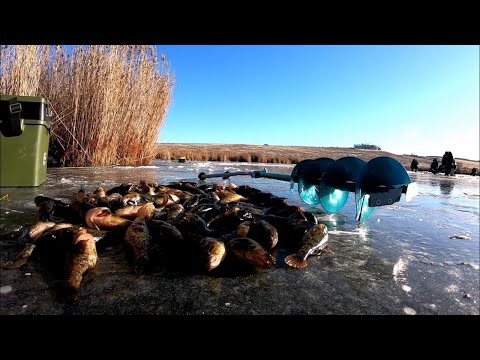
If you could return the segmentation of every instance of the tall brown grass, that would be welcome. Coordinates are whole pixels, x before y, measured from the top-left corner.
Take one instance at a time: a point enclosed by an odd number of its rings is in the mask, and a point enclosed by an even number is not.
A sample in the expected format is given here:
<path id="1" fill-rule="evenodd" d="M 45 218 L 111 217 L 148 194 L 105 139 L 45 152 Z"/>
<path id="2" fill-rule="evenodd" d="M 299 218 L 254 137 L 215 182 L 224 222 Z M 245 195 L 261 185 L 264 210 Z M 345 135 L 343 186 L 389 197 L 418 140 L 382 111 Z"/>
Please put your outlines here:
<path id="1" fill-rule="evenodd" d="M 210 161 L 233 162 L 247 162 L 266 163 L 289 164 L 295 164 L 304 159 L 300 156 L 275 152 L 261 151 L 261 147 L 244 145 L 237 146 L 213 145 L 195 145 L 187 146 L 167 144 L 159 144 L 157 150 L 157 159 L 164 160 L 176 160 L 181 157 L 185 156 L 187 160 L 194 161 Z"/>
<path id="2" fill-rule="evenodd" d="M 399 155 L 380 150 L 332 147 L 292 146 L 264 145 L 226 144 L 182 144 L 162 143 L 158 145 L 158 151 L 157 158 L 164 160 L 176 160 L 184 155 L 188 161 L 209 161 L 267 163 L 280 164 L 296 164 L 302 160 L 307 159 L 315 159 L 321 157 L 328 157 L 335 160 L 341 157 L 350 156 L 354 156 L 366 161 L 379 156 L 386 156 L 394 158 L 402 164 L 406 169 L 410 170 L 410 166 L 412 159 L 412 155 Z M 480 162 L 477 160 L 457 159 L 457 173 L 467 174 L 471 173 L 472 168 L 480 169 Z M 419 163 L 419 171 L 429 171 L 432 160 L 435 156 L 415 156 Z M 436 159 L 441 158 L 441 156 L 436 156 Z"/>
<path id="3" fill-rule="evenodd" d="M 163 54 L 159 60 L 154 46 L 124 46 L 120 45 L 74 46 L 70 55 L 63 46 L 22 45 L 0 47 L 0 93 L 5 94 L 47 97 L 53 113 L 49 155 L 59 161 L 59 165 L 66 166 L 145 165 L 151 164 L 158 152 L 156 142 L 171 101 L 175 79 L 170 72 L 170 66 Z"/>

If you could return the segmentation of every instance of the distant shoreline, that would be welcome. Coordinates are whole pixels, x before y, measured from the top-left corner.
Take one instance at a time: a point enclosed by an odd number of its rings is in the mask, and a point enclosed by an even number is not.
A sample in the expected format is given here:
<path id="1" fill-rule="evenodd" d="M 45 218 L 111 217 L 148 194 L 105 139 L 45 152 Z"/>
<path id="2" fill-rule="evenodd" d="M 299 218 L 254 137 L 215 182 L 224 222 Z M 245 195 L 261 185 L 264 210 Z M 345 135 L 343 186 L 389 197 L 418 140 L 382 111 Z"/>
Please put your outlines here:
<path id="1" fill-rule="evenodd" d="M 341 157 L 348 156 L 354 156 L 366 161 L 379 156 L 387 156 L 398 160 L 408 171 L 413 157 L 419 162 L 419 171 L 429 171 L 431 162 L 435 157 L 440 163 L 443 155 L 435 156 L 399 155 L 381 150 L 368 150 L 352 148 L 332 147 L 292 146 L 262 145 L 230 144 L 205 144 L 199 143 L 191 144 L 159 143 L 156 159 L 167 160 L 177 160 L 181 157 L 185 157 L 189 161 L 212 161 L 235 162 L 269 163 L 284 164 L 295 164 L 304 159 L 313 159 L 321 157 L 328 157 L 335 160 Z M 470 174 L 473 167 L 480 169 L 480 161 L 456 158 L 457 164 L 457 173 L 464 174 Z"/>

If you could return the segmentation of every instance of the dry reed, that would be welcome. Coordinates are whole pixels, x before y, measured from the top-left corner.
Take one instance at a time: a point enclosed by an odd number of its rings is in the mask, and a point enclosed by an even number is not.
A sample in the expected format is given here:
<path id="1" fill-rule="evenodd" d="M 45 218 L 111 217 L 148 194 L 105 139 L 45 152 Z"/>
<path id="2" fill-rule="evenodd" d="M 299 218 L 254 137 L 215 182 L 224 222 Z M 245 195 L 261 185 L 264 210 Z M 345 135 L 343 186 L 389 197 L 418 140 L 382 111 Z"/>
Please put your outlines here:
<path id="1" fill-rule="evenodd" d="M 0 47 L 0 94 L 35 96 L 43 96 L 48 99 L 53 113 L 49 155 L 63 166 L 149 165 L 157 155 L 157 139 L 171 101 L 174 80 L 164 54 L 158 59 L 154 46 L 108 46 L 104 45 L 92 46 L 75 46 L 70 53 L 62 46 L 15 45 Z"/>
<path id="2" fill-rule="evenodd" d="M 302 160 L 307 159 L 313 159 L 321 157 L 329 157 L 336 160 L 341 157 L 348 156 L 353 156 L 367 161 L 375 157 L 382 156 L 388 156 L 394 158 L 402 164 L 406 169 L 410 170 L 410 164 L 412 159 L 412 155 L 397 155 L 385 151 L 349 148 L 329 147 L 295 146 L 260 145 L 226 144 L 181 144 L 163 143 L 158 145 L 158 151 L 157 158 L 164 160 L 176 160 L 185 155 L 188 161 L 203 161 L 242 162 L 284 164 L 296 164 Z M 480 162 L 478 161 L 457 158 L 457 173 L 470 174 L 473 167 L 480 168 Z M 415 156 L 419 162 L 419 171 L 429 171 L 431 163 L 434 157 L 439 158 L 438 156 Z"/>

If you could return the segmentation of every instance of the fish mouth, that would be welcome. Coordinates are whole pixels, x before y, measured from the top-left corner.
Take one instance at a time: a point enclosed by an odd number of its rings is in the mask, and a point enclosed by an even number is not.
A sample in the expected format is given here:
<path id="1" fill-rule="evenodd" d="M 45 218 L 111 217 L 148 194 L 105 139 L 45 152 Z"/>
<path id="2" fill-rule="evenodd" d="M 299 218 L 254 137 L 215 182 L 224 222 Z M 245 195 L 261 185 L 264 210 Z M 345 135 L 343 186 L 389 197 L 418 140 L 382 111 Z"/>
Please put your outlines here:
<path id="1" fill-rule="evenodd" d="M 217 255 L 215 256 L 211 256 L 208 263 L 207 267 L 207 271 L 213 270 L 214 269 L 218 267 L 222 261 L 224 257 L 224 256 Z"/>

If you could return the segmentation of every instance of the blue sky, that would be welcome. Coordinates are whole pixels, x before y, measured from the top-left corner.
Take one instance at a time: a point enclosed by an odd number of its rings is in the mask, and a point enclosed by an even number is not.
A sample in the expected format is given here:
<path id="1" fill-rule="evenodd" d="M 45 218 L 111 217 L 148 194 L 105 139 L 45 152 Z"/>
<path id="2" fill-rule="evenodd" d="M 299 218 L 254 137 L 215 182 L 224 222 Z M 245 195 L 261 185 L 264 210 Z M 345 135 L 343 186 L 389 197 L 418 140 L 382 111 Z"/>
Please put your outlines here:
<path id="1" fill-rule="evenodd" d="M 176 79 L 172 103 L 159 137 L 159 142 L 174 143 L 213 143 L 351 147 L 355 144 L 365 143 L 377 145 L 384 150 L 397 154 L 441 155 L 448 150 L 456 157 L 478 160 L 480 156 L 479 131 L 479 46 L 357 46 L 326 46 L 218 45 L 157 45 L 158 53 L 166 55 Z"/>

